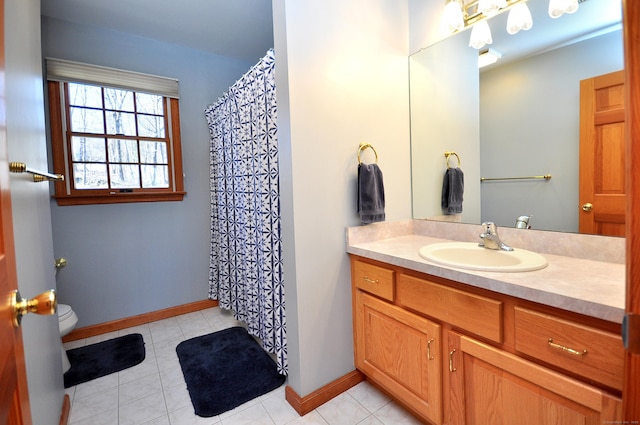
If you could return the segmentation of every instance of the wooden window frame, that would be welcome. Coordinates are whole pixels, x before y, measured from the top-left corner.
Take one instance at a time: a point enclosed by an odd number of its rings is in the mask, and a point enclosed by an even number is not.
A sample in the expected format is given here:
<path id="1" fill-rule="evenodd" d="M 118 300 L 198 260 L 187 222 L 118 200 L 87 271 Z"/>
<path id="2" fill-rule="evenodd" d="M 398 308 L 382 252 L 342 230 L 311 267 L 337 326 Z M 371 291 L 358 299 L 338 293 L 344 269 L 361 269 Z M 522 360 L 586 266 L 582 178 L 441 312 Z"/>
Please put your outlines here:
<path id="1" fill-rule="evenodd" d="M 165 108 L 165 116 L 168 121 L 169 135 L 167 148 L 169 176 L 169 188 L 139 188 L 122 190 L 110 188 L 106 189 L 75 189 L 72 176 L 71 139 L 71 130 L 68 122 L 62 120 L 68 120 L 68 105 L 63 93 L 66 88 L 66 82 L 56 81 L 48 81 L 49 108 L 51 137 L 51 148 L 54 173 L 64 175 L 65 179 L 54 183 L 55 192 L 54 196 L 59 206 L 101 204 L 148 202 L 182 201 L 185 195 L 184 186 L 180 132 L 179 102 L 177 98 L 164 96 Z"/>

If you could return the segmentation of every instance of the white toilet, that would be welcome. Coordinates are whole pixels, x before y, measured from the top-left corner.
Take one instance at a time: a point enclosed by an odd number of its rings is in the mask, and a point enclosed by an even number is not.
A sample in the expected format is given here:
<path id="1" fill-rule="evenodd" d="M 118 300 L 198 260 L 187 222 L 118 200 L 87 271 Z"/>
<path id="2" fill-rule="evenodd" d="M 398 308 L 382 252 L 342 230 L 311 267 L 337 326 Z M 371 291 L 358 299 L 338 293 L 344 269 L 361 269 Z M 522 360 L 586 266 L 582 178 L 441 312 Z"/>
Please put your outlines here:
<path id="1" fill-rule="evenodd" d="M 75 327 L 78 321 L 78 317 L 69 305 L 63 304 L 58 304 L 57 308 L 58 310 L 59 326 L 60 334 L 61 338 L 70 333 Z M 62 350 L 62 359 L 63 373 L 67 372 L 71 368 L 70 363 L 67 355 L 63 345 Z"/>

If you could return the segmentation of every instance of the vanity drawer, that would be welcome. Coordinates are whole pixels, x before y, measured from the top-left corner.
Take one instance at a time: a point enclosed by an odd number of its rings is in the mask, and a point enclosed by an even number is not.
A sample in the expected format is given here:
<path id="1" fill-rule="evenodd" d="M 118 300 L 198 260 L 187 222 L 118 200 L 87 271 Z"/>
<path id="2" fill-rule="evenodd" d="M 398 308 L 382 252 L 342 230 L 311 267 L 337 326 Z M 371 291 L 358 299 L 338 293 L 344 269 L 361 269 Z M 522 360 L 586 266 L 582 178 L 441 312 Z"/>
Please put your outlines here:
<path id="1" fill-rule="evenodd" d="M 397 282 L 396 295 L 398 304 L 455 326 L 461 329 L 486 338 L 492 341 L 500 343 L 503 335 L 502 314 L 502 302 L 467 292 L 448 287 L 444 285 L 411 276 L 400 274 Z"/>
<path id="2" fill-rule="evenodd" d="M 621 337 L 614 334 L 542 313 L 519 307 L 515 307 L 515 349 L 538 359 L 612 388 L 622 390 L 623 376 L 624 350 Z"/>
<path id="3" fill-rule="evenodd" d="M 355 287 L 393 302 L 395 271 L 358 260 L 353 260 L 353 267 L 352 277 Z"/>

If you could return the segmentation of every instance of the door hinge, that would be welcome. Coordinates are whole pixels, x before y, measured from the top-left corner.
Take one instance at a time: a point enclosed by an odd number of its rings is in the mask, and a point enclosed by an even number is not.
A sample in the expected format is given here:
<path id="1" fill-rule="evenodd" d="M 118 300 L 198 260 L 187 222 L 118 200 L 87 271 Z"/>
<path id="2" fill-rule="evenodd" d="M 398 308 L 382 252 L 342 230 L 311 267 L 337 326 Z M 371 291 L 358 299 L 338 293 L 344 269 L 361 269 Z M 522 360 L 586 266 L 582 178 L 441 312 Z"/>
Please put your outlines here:
<path id="1" fill-rule="evenodd" d="M 634 354 L 640 354 L 640 314 L 628 313 L 624 316 L 622 323 L 622 337 L 624 349 Z"/>

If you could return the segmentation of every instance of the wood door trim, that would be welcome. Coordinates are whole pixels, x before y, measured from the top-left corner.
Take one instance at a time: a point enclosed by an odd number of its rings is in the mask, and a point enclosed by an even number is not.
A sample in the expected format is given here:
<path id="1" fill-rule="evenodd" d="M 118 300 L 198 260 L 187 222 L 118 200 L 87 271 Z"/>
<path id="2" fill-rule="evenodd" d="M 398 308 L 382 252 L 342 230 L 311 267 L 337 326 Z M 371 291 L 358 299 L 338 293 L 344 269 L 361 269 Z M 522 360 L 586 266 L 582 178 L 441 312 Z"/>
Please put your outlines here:
<path id="1" fill-rule="evenodd" d="M 67 425 L 69 420 L 71 405 L 70 398 L 68 394 L 65 394 L 63 401 L 60 419 L 59 425 Z"/>
<path id="2" fill-rule="evenodd" d="M 627 270 L 626 301 L 626 313 L 640 314 L 640 172 L 633 172 L 640 164 L 640 3 L 636 0 L 623 0 L 623 33 L 625 66 L 626 124 L 627 161 L 626 168 L 628 201 L 627 205 L 626 240 L 626 266 Z M 640 415 L 640 355 L 627 352 L 625 362 L 625 381 L 623 391 L 623 407 L 625 419 L 639 421 Z"/>

